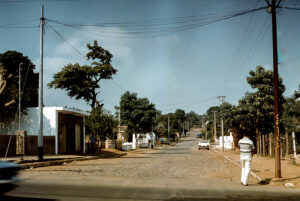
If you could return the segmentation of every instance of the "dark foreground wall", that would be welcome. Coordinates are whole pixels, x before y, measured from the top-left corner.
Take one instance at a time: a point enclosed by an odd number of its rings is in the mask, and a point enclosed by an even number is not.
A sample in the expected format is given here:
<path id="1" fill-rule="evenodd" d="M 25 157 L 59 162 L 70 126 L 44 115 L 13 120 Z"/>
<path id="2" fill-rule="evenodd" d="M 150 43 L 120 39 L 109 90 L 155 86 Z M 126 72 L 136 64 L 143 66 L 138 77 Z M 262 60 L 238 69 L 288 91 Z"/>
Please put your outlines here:
<path id="1" fill-rule="evenodd" d="M 27 136 L 25 142 L 26 140 L 25 149 L 25 154 L 28 155 L 37 155 L 37 136 Z M 55 136 L 44 136 L 43 138 L 43 142 L 44 154 L 55 154 Z M 10 135 L 0 135 L 0 156 L 5 156 L 6 150 L 9 143 L 9 141 Z M 16 155 L 16 135 L 12 135 L 11 138 L 11 140 L 8 152 L 8 156 L 12 156 Z"/>

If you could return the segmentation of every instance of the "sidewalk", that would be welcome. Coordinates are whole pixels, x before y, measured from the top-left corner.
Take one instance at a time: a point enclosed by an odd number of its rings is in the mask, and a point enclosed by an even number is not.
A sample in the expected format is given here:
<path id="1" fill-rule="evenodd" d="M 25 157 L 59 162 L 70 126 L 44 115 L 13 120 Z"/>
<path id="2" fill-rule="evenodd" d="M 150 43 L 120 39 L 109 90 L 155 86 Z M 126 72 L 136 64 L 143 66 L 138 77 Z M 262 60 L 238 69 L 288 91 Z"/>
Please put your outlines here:
<path id="1" fill-rule="evenodd" d="M 21 169 L 35 168 L 40 167 L 56 165 L 62 165 L 66 163 L 69 163 L 73 161 L 77 161 L 90 160 L 100 158 L 100 156 L 93 156 L 85 155 L 87 156 L 81 155 L 45 155 L 43 159 L 45 159 L 43 161 L 39 161 L 37 156 L 27 155 L 25 156 L 15 156 L 4 158 L 0 158 L 1 161 L 7 161 L 16 163 L 20 165 Z"/>
<path id="2" fill-rule="evenodd" d="M 297 162 L 299 162 L 295 165 L 294 166 L 290 160 L 281 160 L 281 170 L 282 178 L 278 179 L 274 179 L 275 173 L 275 160 L 274 158 L 264 157 L 258 156 L 256 153 L 253 157 L 251 167 L 252 172 L 252 176 L 256 177 L 260 182 L 262 184 L 270 184 L 283 186 L 287 183 L 291 183 L 295 186 L 293 187 L 300 189 L 300 162 L 298 158 Z M 240 163 L 240 154 L 238 149 L 234 150 L 225 150 L 223 153 L 222 150 L 216 150 L 219 154 L 230 160 L 232 160 L 235 164 L 239 165 Z"/>

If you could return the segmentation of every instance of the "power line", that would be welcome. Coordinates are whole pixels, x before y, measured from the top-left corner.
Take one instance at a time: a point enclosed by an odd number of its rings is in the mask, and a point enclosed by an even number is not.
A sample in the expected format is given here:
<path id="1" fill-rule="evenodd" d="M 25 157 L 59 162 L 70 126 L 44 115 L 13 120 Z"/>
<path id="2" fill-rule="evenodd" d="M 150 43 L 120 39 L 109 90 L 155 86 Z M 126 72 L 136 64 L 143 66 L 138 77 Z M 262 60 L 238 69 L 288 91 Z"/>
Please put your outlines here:
<path id="1" fill-rule="evenodd" d="M 44 3 L 57 2 L 70 2 L 81 1 L 79 0 L 46 0 L 48 1 L 44 0 L 46 1 L 38 0 L 0 0 L 0 3 L 27 3 L 31 2 L 36 3 L 41 3 L 46 2 Z"/>
<path id="2" fill-rule="evenodd" d="M 235 74 L 233 76 L 233 80 L 234 80 L 238 79 L 237 75 L 238 76 L 244 72 L 255 53 L 255 49 L 256 51 L 258 48 L 265 36 L 267 31 L 269 30 L 270 24 L 267 25 L 268 19 L 267 17 L 261 29 L 259 30 L 261 30 L 260 35 L 259 33 L 254 43 L 254 44 L 250 50 L 246 58 L 237 71 L 235 71 Z M 230 88 L 229 90 L 228 88 L 226 92 L 225 90 L 225 94 L 231 93 L 233 89 L 234 88 Z"/>
<path id="3" fill-rule="evenodd" d="M 70 45 L 70 47 L 74 50 L 81 56 L 84 58 L 86 57 L 77 49 L 61 34 L 48 23 L 46 22 L 47 25 L 60 37 L 66 42 Z"/>
<path id="4" fill-rule="evenodd" d="M 101 35 L 113 37 L 115 34 L 119 34 L 118 37 L 121 35 L 125 35 L 130 38 L 131 37 L 137 38 L 138 37 L 154 37 L 171 34 L 191 29 L 199 28 L 199 27 L 211 24 L 220 21 L 243 15 L 265 9 L 265 7 L 263 7 L 248 10 L 233 14 L 207 18 L 203 18 L 197 19 L 197 17 L 193 16 L 182 17 L 180 22 L 177 17 L 175 21 L 168 21 L 168 26 L 163 26 L 166 24 L 161 24 L 162 21 L 167 22 L 166 19 L 160 19 L 144 21 L 134 21 L 122 22 L 102 23 L 94 25 L 88 24 L 72 24 L 66 23 L 51 19 L 47 19 L 47 21 L 62 25 L 87 32 L 95 34 L 99 34 L 99 31 L 101 31 Z M 106 28 L 116 28 L 116 24 L 117 26 L 125 29 L 121 32 L 122 31 L 111 31 Z M 125 28 L 129 26 L 137 26 L 133 29 Z M 153 27 L 153 25 L 157 26 L 159 27 Z M 190 21 L 185 21 L 188 19 Z M 174 26 L 169 26 L 171 24 Z"/>
<path id="5" fill-rule="evenodd" d="M 215 99 L 217 97 L 211 97 L 209 98 L 203 99 L 193 103 L 189 104 L 187 104 L 171 108 L 166 109 L 165 111 L 171 111 L 175 110 L 179 108 L 185 108 L 197 105 L 202 103 L 205 102 Z"/>
<path id="6" fill-rule="evenodd" d="M 239 56 L 241 51 L 240 51 L 242 47 L 245 43 L 244 44 L 246 37 L 247 39 L 248 33 L 250 32 L 248 32 L 250 25 L 253 20 L 255 12 L 253 12 L 251 16 L 244 32 L 246 34 L 243 34 L 244 37 L 243 38 L 239 44 L 238 49 L 233 59 L 233 61 L 229 69 L 230 70 L 228 70 L 223 83 L 221 86 L 223 88 L 226 83 L 227 80 L 228 82 L 228 78 L 234 67 L 235 66 L 240 63 L 238 62 L 241 60 L 238 60 Z M 259 2 L 259 0 L 257 0 L 255 5 L 254 8 L 256 8 Z"/>
<path id="7" fill-rule="evenodd" d="M 296 7 L 282 6 L 278 7 L 281 8 L 285 8 L 291 10 L 296 10 L 300 11 L 300 8 Z"/>

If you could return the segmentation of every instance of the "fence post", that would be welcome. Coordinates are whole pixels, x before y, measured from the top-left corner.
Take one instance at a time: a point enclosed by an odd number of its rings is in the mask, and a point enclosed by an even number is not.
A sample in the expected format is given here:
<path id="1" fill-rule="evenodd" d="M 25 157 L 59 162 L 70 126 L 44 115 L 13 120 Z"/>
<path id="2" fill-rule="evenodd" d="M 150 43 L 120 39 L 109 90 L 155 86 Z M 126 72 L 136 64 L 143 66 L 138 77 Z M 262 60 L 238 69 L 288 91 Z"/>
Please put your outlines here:
<path id="1" fill-rule="evenodd" d="M 296 145 L 295 132 L 292 132 L 293 144 L 294 156 L 296 162 L 297 156 L 296 149 Z"/>

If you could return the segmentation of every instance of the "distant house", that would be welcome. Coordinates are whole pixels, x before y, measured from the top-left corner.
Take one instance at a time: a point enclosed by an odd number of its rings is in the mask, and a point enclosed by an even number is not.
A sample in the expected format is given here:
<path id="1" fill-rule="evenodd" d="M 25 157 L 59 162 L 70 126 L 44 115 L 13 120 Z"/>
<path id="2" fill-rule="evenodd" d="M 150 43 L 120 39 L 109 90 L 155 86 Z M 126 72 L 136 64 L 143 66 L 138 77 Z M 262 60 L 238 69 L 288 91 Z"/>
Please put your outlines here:
<path id="1" fill-rule="evenodd" d="M 77 109 L 65 107 L 43 107 L 43 139 L 44 143 L 43 145 L 45 154 L 64 154 L 85 153 L 85 118 L 88 114 L 88 113 Z M 21 130 L 27 131 L 27 136 L 25 144 L 25 154 L 37 154 L 37 138 L 39 127 L 39 108 L 33 107 L 35 108 L 28 108 L 27 115 L 22 115 L 21 122 Z M 13 122 L 9 125 L 2 125 L 0 128 L 0 155 L 4 155 L 10 137 L 12 139 L 9 148 L 9 155 L 14 155 L 16 152 L 16 143 L 15 145 L 16 138 L 15 134 L 18 129 L 18 122 Z"/>

